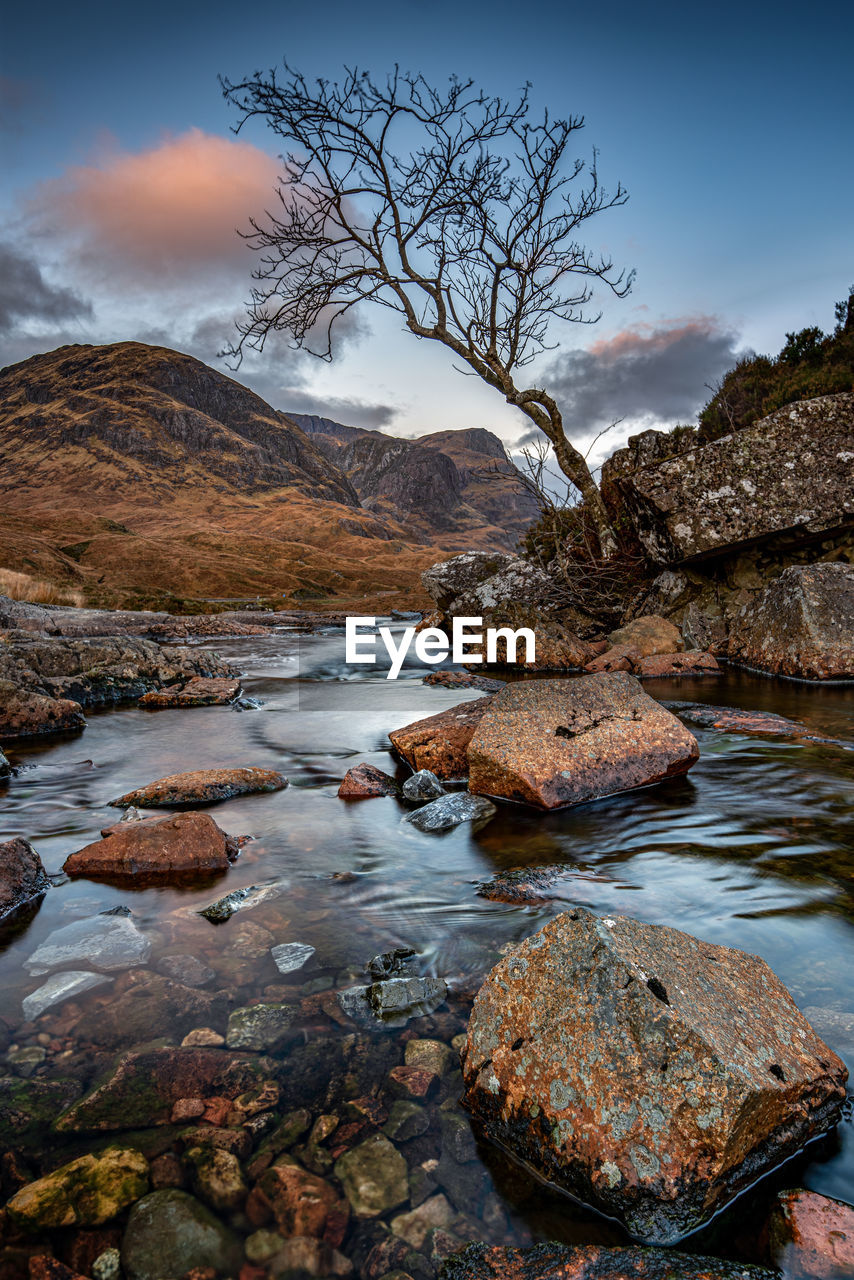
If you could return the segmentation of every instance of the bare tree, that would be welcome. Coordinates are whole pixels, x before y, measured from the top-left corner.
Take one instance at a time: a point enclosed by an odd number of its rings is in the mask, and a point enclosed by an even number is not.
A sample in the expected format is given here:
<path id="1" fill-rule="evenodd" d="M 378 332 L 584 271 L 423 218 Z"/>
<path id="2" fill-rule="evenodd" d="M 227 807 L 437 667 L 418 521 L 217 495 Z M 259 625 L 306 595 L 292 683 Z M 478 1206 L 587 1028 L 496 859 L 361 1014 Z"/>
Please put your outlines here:
<path id="1" fill-rule="evenodd" d="M 470 82 L 452 79 L 444 92 L 432 87 L 421 77 L 395 72 L 380 84 L 363 71 L 349 70 L 341 83 L 306 79 L 285 64 L 283 75 L 257 73 L 241 83 L 222 82 L 224 95 L 239 112 L 237 132 L 252 118 L 262 118 L 286 144 L 276 208 L 253 220 L 246 238 L 262 254 L 239 340 L 228 352 L 239 361 L 246 346 L 261 350 L 272 331 L 285 331 L 297 345 L 329 359 L 335 323 L 365 299 L 400 312 L 412 334 L 444 343 L 466 367 L 462 371 L 479 377 L 525 414 L 549 439 L 560 468 L 584 498 L 605 555 L 616 547 L 604 505 L 586 460 L 568 439 L 560 407 L 546 389 L 524 387 L 518 372 L 547 349 L 553 320 L 593 324 L 600 316 L 587 312 L 597 282 L 621 298 L 630 290 L 633 274 L 617 271 L 610 259 L 586 248 L 577 238 L 582 222 L 627 200 L 623 186 L 608 194 L 600 184 L 595 150 L 589 165 L 568 153 L 584 118 L 532 120 L 527 88 L 513 101 L 485 95 Z"/>

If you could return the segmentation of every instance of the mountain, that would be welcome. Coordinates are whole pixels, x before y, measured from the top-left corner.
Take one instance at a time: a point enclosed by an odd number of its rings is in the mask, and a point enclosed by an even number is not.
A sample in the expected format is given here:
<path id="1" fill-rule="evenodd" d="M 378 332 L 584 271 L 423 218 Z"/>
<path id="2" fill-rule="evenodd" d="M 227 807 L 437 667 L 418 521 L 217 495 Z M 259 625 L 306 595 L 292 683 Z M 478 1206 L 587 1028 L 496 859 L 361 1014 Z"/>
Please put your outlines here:
<path id="1" fill-rule="evenodd" d="M 84 590 L 93 603 L 188 607 L 195 600 L 257 596 L 323 599 L 336 608 L 374 596 L 419 597 L 418 572 L 448 552 L 497 545 L 515 537 L 516 513 L 504 524 L 500 500 L 489 514 L 467 501 L 467 481 L 449 451 L 312 419 L 336 430 L 308 430 L 233 379 L 184 354 L 134 341 L 104 346 L 67 346 L 0 370 L 0 564 Z"/>
<path id="2" fill-rule="evenodd" d="M 322 452 L 347 475 L 365 508 L 405 521 L 408 527 L 430 540 L 439 532 L 471 533 L 484 524 L 495 527 L 492 545 L 512 550 L 539 513 L 537 504 L 507 456 L 501 440 L 483 428 L 439 431 L 406 441 L 383 433 L 346 426 L 324 417 L 290 414 L 291 420 L 303 428 Z"/>

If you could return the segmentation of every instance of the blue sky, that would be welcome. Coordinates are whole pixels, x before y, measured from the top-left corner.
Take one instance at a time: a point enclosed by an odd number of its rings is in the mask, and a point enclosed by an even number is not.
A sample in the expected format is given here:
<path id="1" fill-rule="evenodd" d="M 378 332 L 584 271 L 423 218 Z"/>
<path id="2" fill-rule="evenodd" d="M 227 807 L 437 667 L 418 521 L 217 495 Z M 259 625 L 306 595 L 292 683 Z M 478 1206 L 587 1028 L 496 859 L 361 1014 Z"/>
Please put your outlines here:
<path id="1" fill-rule="evenodd" d="M 615 416 L 625 419 L 613 442 L 631 430 L 689 419 L 739 349 L 778 350 L 787 331 L 810 323 L 831 327 L 834 303 L 854 280 L 851 51 L 854 17 L 849 4 L 639 4 L 398 3 L 224 6 L 216 1 L 122 6 L 84 3 L 17 6 L 5 23 L 0 88 L 5 284 L 0 300 L 0 364 L 70 341 L 108 341 L 133 337 L 188 349 L 213 363 L 246 291 L 252 256 L 232 234 L 242 203 L 273 187 L 276 147 L 272 136 L 253 126 L 240 153 L 229 130 L 234 118 L 217 87 L 218 72 L 236 78 L 287 59 L 308 75 L 332 78 L 354 63 L 381 74 L 396 62 L 433 80 L 470 75 L 489 92 L 509 94 L 530 80 L 534 102 L 557 115 L 584 114 L 580 153 L 599 148 L 601 176 L 628 187 L 630 202 L 588 225 L 587 242 L 637 270 L 635 289 L 625 301 L 603 298 L 604 316 L 596 329 L 561 329 L 560 350 L 540 367 L 569 400 L 582 442 Z M 401 332 L 393 316 L 367 312 L 330 367 L 278 347 L 240 374 L 279 407 L 315 411 L 408 434 L 449 427 L 488 426 L 515 442 L 525 425 L 492 391 L 454 373 L 447 353 Z M 194 192 L 170 205 L 184 170 L 195 177 Z M 219 178 L 236 188 L 220 201 Z M 188 223 L 170 239 L 169 219 Z"/>

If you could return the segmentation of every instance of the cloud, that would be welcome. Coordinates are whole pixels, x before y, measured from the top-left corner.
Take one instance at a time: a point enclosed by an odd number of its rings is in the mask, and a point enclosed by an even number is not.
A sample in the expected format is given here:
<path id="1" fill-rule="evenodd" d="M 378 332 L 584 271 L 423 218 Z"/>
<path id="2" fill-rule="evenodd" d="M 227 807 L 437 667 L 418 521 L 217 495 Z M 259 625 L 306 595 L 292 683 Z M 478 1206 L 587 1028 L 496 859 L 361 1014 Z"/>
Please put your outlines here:
<path id="1" fill-rule="evenodd" d="M 738 335 L 713 317 L 701 316 L 664 323 L 657 327 L 647 323 L 633 326 L 584 350 L 568 352 L 554 360 L 544 375 L 544 384 L 559 402 L 568 434 L 589 436 L 619 417 L 638 426 L 647 425 L 667 426 L 693 421 L 709 394 L 706 384 L 713 383 L 735 364 L 740 355 Z"/>
<path id="2" fill-rule="evenodd" d="M 382 404 L 373 404 L 354 399 L 315 396 L 295 388 L 285 388 L 282 392 L 283 400 L 277 406 L 286 414 L 291 413 L 321 416 L 349 426 L 355 426 L 373 430 L 383 430 L 393 424 L 399 410 L 393 406 Z"/>
<path id="3" fill-rule="evenodd" d="M 36 262 L 32 258 L 10 243 L 0 243 L 0 334 L 5 335 L 21 324 L 34 321 L 50 325 L 74 319 L 92 318 L 92 305 L 72 289 L 49 284 Z"/>
<path id="4" fill-rule="evenodd" d="M 248 278 L 253 257 L 237 230 L 247 228 L 250 215 L 260 215 L 272 202 L 279 166 L 276 158 L 243 140 L 218 137 L 195 128 L 140 152 L 110 150 L 99 163 L 72 167 L 59 177 L 42 182 L 31 192 L 24 214 L 32 232 L 72 250 L 71 269 L 98 280 L 163 287 L 186 286 L 188 280 L 239 273 Z"/>

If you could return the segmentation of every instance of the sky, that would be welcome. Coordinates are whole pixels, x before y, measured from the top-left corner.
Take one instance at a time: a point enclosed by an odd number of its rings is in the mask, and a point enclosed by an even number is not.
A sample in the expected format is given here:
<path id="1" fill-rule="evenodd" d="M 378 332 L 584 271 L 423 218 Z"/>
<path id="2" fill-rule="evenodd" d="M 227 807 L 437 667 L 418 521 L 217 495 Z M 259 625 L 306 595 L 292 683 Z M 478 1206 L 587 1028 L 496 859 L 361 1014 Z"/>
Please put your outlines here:
<path id="1" fill-rule="evenodd" d="M 693 421 L 717 379 L 747 350 L 776 353 L 790 330 L 833 324 L 833 306 L 854 282 L 851 53 L 854 7 L 842 1 L 700 4 L 614 0 L 582 3 L 389 2 L 225 5 L 218 0 L 151 0 L 145 5 L 47 3 L 14 6 L 5 19 L 0 62 L 0 366 L 70 342 L 144 341 L 175 347 L 228 371 L 218 353 L 231 340 L 249 290 L 254 255 L 236 232 L 270 204 L 280 169 L 278 140 L 259 121 L 235 136 L 235 111 L 223 100 L 218 75 L 236 80 L 287 61 L 309 77 L 338 78 L 348 66 L 383 75 L 396 64 L 442 86 L 451 75 L 473 78 L 486 92 L 511 96 L 528 82 L 536 109 L 586 117 L 576 150 L 587 161 L 594 147 L 605 186 L 625 185 L 630 200 L 585 225 L 584 242 L 638 273 L 628 298 L 601 295 L 601 320 L 594 326 L 554 326 L 552 349 L 525 376 L 556 392 L 573 440 L 584 449 L 615 419 L 619 424 L 592 447 L 594 463 L 634 431 Z M 407 436 L 446 428 L 488 427 L 514 449 L 529 438 L 528 422 L 492 389 L 455 371 L 450 353 L 437 344 L 413 339 L 394 314 L 367 306 L 351 320 L 329 365 L 276 340 L 236 374 L 280 410 L 314 413 Z"/>

